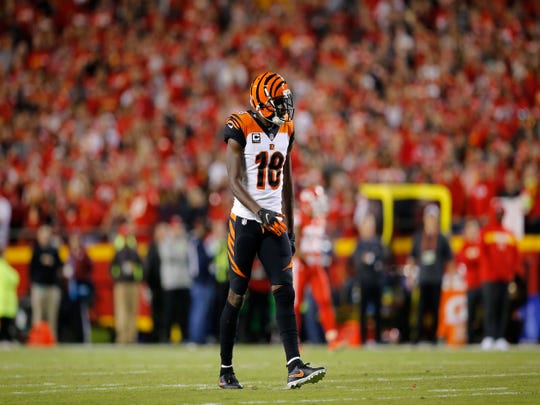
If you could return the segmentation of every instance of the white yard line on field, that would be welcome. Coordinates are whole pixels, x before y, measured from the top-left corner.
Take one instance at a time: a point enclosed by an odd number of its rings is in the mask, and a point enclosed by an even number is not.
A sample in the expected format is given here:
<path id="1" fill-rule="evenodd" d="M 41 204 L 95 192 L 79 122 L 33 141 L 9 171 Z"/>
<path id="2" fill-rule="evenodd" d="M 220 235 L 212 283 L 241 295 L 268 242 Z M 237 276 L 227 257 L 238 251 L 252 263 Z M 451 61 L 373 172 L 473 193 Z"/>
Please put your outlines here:
<path id="1" fill-rule="evenodd" d="M 409 396 L 361 397 L 345 398 L 341 397 L 337 398 L 317 398 L 316 402 L 334 403 L 368 401 L 367 402 L 397 400 L 411 400 L 416 399 L 420 400 L 433 399 L 460 398 L 483 396 L 515 396 L 527 394 L 532 394 L 528 392 L 509 392 L 482 392 L 460 393 L 450 394 L 428 395 L 422 394 L 417 397 Z M 278 400 L 265 400 L 243 401 L 238 401 L 239 404 L 252 405 L 273 404 L 284 403 L 288 403 L 291 401 L 287 399 L 280 399 Z M 313 397 L 308 399 L 295 399 L 294 403 L 314 403 Z"/>
<path id="2" fill-rule="evenodd" d="M 449 394 L 427 395 L 423 394 L 419 395 L 417 399 L 437 399 L 458 398 L 462 398 L 484 396 L 513 396 L 532 395 L 532 393 L 530 392 L 503 391 L 505 392 L 470 392 Z M 358 398 L 361 400 L 377 401 L 394 400 L 407 400 L 414 399 L 414 397 L 408 396 L 387 396 L 389 397 L 366 398 Z"/>
<path id="3" fill-rule="evenodd" d="M 141 385 L 131 386 L 119 384 L 104 384 L 100 385 L 74 386 L 64 385 L 66 384 L 58 385 L 52 384 L 55 388 L 30 391 L 13 391 L 12 394 L 17 395 L 52 394 L 76 392 L 109 391 L 117 391 L 120 389 L 130 391 L 139 390 L 185 388 L 199 390 L 208 389 L 210 386 L 206 384 L 166 384 L 139 386 Z M 43 385 L 51 386 L 51 383 L 44 383 Z M 217 388 L 217 386 L 211 385 L 212 388 Z M 35 386 L 40 386 L 36 384 Z"/>
<path id="4" fill-rule="evenodd" d="M 508 387 L 483 387 L 479 388 L 473 388 L 453 389 L 431 389 L 427 391 L 430 392 L 451 392 L 470 391 L 495 391 L 500 390 L 500 391 L 504 390 L 508 390 Z"/>
<path id="5" fill-rule="evenodd" d="M 114 371 L 105 371 L 77 372 L 69 373 L 70 376 L 92 376 L 125 375 L 134 375 L 150 373 L 153 372 L 150 370 L 131 370 L 127 371 L 120 371 L 122 372 Z M 6 375 L 2 376 L 2 380 L 13 379 L 23 379 L 43 377 L 61 377 L 66 375 L 66 371 L 60 371 L 56 372 L 48 372 L 40 374 L 23 375 L 21 374 Z M 0 384 L 0 387 L 5 386 L 12 386 L 16 384 Z"/>
<path id="6" fill-rule="evenodd" d="M 452 375 L 423 375 L 404 377 L 372 377 L 362 378 L 362 381 L 368 381 L 383 382 L 392 381 L 411 381 L 415 382 L 424 380 L 447 379 L 465 379 L 470 378 L 472 379 L 489 377 L 498 378 L 519 377 L 536 376 L 540 376 L 540 372 L 530 372 L 528 373 L 504 373 L 492 374 Z M 326 378 L 325 382 L 333 382 L 337 383 L 342 382 L 358 382 L 359 378 L 351 379 L 332 379 Z"/>

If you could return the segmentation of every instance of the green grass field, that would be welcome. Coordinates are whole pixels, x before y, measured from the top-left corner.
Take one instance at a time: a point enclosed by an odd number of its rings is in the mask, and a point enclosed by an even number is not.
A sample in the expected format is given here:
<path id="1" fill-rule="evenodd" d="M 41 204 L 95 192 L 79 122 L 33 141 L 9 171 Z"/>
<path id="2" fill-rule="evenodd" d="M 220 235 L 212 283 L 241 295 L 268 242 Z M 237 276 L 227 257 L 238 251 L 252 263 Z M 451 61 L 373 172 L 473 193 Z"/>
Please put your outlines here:
<path id="1" fill-rule="evenodd" d="M 87 346 L 68 345 L 51 348 L 36 348 L 20 347 L 0 350 L 0 404 L 215 404 L 348 403 L 396 402 L 403 403 L 506 403 L 540 403 L 540 346 L 513 347 L 507 352 L 481 352 L 478 347 L 463 348 L 394 346 L 371 348 L 349 348 L 331 353 L 323 346 L 303 346 L 302 358 L 314 365 L 325 365 L 329 372 L 321 383 L 305 385 L 300 390 L 286 390 L 286 374 L 283 351 L 279 345 L 252 346 L 238 345 L 235 352 L 235 367 L 238 378 L 244 385 L 244 390 L 221 390 L 216 386 L 219 363 L 219 347 L 213 345 L 203 347 L 137 345 L 131 346 L 99 345 Z"/>

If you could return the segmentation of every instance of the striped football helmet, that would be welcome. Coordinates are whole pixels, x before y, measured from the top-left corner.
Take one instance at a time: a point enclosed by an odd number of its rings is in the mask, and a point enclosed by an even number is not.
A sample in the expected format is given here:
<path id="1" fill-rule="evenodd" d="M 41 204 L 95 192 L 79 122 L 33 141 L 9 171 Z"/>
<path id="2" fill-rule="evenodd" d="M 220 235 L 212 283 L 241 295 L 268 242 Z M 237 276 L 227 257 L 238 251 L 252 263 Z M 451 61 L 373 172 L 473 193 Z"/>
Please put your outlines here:
<path id="1" fill-rule="evenodd" d="M 250 92 L 250 104 L 261 117 L 275 125 L 281 125 L 288 121 L 292 121 L 294 113 L 294 105 L 291 91 L 283 77 L 277 73 L 271 72 L 266 72 L 256 76 L 251 85 Z"/>

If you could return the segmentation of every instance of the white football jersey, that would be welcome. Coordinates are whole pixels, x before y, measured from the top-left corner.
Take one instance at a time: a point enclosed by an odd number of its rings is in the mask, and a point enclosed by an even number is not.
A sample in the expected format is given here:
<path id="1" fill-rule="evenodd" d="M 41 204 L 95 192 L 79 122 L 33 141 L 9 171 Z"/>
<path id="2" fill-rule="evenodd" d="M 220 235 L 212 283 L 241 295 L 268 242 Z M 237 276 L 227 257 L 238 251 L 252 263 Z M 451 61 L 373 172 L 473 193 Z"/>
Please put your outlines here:
<path id="1" fill-rule="evenodd" d="M 281 213 L 282 209 L 283 168 L 287 157 L 287 152 L 290 144 L 293 140 L 293 122 L 286 122 L 274 133 L 266 132 L 256 120 L 256 113 L 249 111 L 231 115 L 227 120 L 225 134 L 225 141 L 232 137 L 244 147 L 244 183 L 247 191 L 261 207 Z M 257 215 L 251 211 L 235 198 L 231 212 L 243 218 L 260 221 Z"/>

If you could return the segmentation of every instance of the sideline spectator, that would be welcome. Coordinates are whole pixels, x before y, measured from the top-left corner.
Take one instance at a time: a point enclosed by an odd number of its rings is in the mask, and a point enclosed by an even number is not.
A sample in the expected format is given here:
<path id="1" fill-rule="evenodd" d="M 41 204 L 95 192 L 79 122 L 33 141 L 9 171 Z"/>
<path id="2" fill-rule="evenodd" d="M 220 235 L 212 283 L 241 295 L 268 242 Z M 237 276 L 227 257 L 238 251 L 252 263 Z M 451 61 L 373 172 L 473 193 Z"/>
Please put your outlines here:
<path id="1" fill-rule="evenodd" d="M 161 259 L 159 251 L 159 247 L 168 232 L 168 224 L 164 222 L 160 222 L 155 226 L 153 238 L 149 246 L 145 263 L 145 273 L 144 278 L 151 292 L 151 310 L 153 325 L 151 336 L 151 342 L 160 342 L 160 333 L 164 330 L 163 319 L 164 310 L 163 309 L 163 292 L 161 282 Z"/>
<path id="2" fill-rule="evenodd" d="M 351 266 L 358 281 L 360 286 L 360 330 L 362 343 L 365 344 L 368 340 L 367 326 L 368 316 L 368 306 L 372 305 L 373 311 L 373 318 L 375 326 L 374 337 L 376 343 L 381 343 L 382 320 L 381 319 L 382 297 L 382 291 L 384 283 L 386 262 L 388 259 L 389 253 L 387 249 L 383 244 L 376 232 L 375 218 L 371 215 L 366 215 L 360 222 L 358 227 L 359 237 L 354 251 L 351 257 Z"/>
<path id="3" fill-rule="evenodd" d="M 506 330 L 509 314 L 509 303 L 508 286 L 520 269 L 520 258 L 515 235 L 502 225 L 504 210 L 503 206 L 498 199 L 492 199 L 490 207 L 490 222 L 481 229 L 481 269 L 484 322 L 484 337 L 481 343 L 482 350 L 490 350 L 494 348 L 498 350 L 508 350 L 508 342 L 506 338 Z"/>
<path id="4" fill-rule="evenodd" d="M 75 317 L 78 321 L 76 325 L 71 325 L 76 330 L 76 335 L 81 337 L 76 341 L 81 341 L 85 343 L 91 343 L 91 325 L 89 311 L 94 295 L 94 285 L 92 277 L 93 269 L 93 264 L 83 243 L 82 236 L 78 233 L 72 233 L 68 238 L 69 255 L 64 268 L 64 275 L 68 282 L 68 296 L 75 307 L 78 316 Z"/>
<path id="5" fill-rule="evenodd" d="M 210 330 L 210 326 L 208 321 L 211 317 L 210 309 L 214 303 L 215 293 L 215 276 L 211 272 L 211 262 L 212 258 L 209 254 L 206 244 L 206 223 L 203 218 L 199 218 L 194 221 L 194 228 L 190 240 L 189 271 L 193 281 L 190 291 L 191 295 L 191 305 L 189 317 L 189 341 L 198 344 L 203 344 L 207 343 L 207 337 Z"/>
<path id="6" fill-rule="evenodd" d="M 41 225 L 37 232 L 37 241 L 34 246 L 29 267 L 31 290 L 32 324 L 35 325 L 41 321 L 45 321 L 49 324 L 53 337 L 56 339 L 58 335 L 58 320 L 61 297 L 61 284 L 63 263 L 60 258 L 58 249 L 53 243 L 53 235 L 51 227 L 47 225 Z"/>
<path id="7" fill-rule="evenodd" d="M 457 270 L 459 271 L 463 270 L 465 274 L 467 297 L 467 342 L 471 344 L 476 342 L 475 336 L 482 330 L 482 326 L 480 318 L 482 306 L 481 273 L 480 275 L 480 256 L 481 252 L 480 229 L 478 221 L 473 219 L 465 221 L 463 236 L 465 242 L 456 256 Z"/>
<path id="8" fill-rule="evenodd" d="M 451 263 L 453 256 L 448 239 L 439 231 L 439 208 L 434 204 L 429 204 L 424 208 L 423 219 L 423 230 L 413 235 L 413 246 L 408 261 L 408 265 L 418 265 L 418 276 L 419 298 L 417 312 L 416 335 L 413 342 L 417 343 L 421 340 L 425 333 L 428 340 L 433 343 L 437 344 L 437 334 L 440 300 L 443 275 Z M 431 322 L 427 326 L 425 316 L 431 312 Z"/>
<path id="9" fill-rule="evenodd" d="M 228 295 L 229 285 L 229 278 L 228 273 L 229 269 L 229 265 L 227 249 L 227 222 L 222 219 L 211 220 L 211 226 L 210 233 L 207 240 L 208 249 L 212 258 L 211 268 L 211 273 L 215 275 L 216 288 L 212 332 L 217 339 L 219 336 L 219 320 Z"/>
<path id="10" fill-rule="evenodd" d="M 168 231 L 158 247 L 160 258 L 160 272 L 161 286 L 163 293 L 163 329 L 160 335 L 160 341 L 165 342 L 170 342 L 171 332 L 171 328 L 174 324 L 178 324 L 180 328 L 183 341 L 187 342 L 189 337 L 189 316 L 191 303 L 190 292 L 192 281 L 188 268 L 190 250 L 189 249 L 189 238 L 184 224 L 179 216 L 173 216 L 170 221 Z"/>
<path id="11" fill-rule="evenodd" d="M 124 223 L 120 227 L 117 235 L 114 240 L 115 253 L 111 263 L 110 273 L 114 281 L 114 313 L 115 321 L 116 343 L 124 344 L 137 342 L 137 318 L 139 306 L 139 285 L 143 278 L 143 274 L 142 261 L 137 250 L 137 243 L 130 224 Z"/>
<path id="12" fill-rule="evenodd" d="M 19 273 L 8 263 L 4 257 L 3 251 L 0 248 L 0 342 L 12 342 L 16 340 L 15 325 L 15 318 L 17 314 L 18 306 L 17 288 L 19 283 Z"/>

